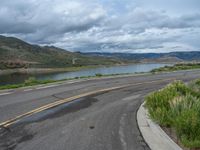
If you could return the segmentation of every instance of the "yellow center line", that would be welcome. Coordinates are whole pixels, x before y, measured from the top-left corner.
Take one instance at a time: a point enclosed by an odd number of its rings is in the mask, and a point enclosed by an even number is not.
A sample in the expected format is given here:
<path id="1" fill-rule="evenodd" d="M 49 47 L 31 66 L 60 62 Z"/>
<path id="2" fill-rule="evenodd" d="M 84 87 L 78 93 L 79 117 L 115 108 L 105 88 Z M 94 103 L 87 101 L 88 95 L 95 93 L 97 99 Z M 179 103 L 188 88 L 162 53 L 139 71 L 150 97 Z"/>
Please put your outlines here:
<path id="1" fill-rule="evenodd" d="M 134 86 L 144 84 L 160 82 L 164 81 L 175 80 L 174 78 L 169 78 L 171 79 L 163 79 L 151 81 L 138 83 L 132 84 L 130 84 L 119 86 L 108 88 L 98 90 L 90 92 L 89 92 L 74 96 L 61 100 L 51 103 L 48 104 L 32 110 L 28 112 L 18 116 L 14 118 L 1 123 L 0 122 L 0 126 L 7 127 L 19 121 L 21 118 L 30 116 L 32 115 L 43 111 L 57 106 L 65 103 L 70 102 L 77 99 L 94 94 L 100 93 L 101 92 L 105 92 L 114 90 L 127 87 L 132 86 Z"/>

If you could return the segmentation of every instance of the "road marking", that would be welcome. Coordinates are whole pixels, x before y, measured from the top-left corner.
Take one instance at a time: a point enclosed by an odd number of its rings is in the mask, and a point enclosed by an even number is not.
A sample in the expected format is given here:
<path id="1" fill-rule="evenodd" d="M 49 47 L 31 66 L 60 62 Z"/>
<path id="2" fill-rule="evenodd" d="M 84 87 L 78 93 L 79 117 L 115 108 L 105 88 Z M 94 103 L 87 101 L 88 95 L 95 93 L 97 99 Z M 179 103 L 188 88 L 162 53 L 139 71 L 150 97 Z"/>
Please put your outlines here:
<path id="1" fill-rule="evenodd" d="M 142 82 L 133 84 L 130 84 L 119 86 L 108 88 L 98 90 L 94 91 L 81 94 L 74 96 L 61 100 L 51 103 L 48 104 L 35 109 L 23 114 L 18 116 L 14 118 L 1 123 L 0 122 L 0 126 L 7 127 L 19 121 L 24 117 L 27 117 L 40 112 L 57 106 L 65 103 L 70 102 L 77 99 L 94 94 L 96 94 L 98 93 L 110 91 L 123 88 L 131 86 L 141 85 L 144 84 L 155 83 L 165 81 L 176 80 L 173 78 L 169 78 L 171 79 L 163 79 L 151 81 L 146 82 Z"/>
<path id="2" fill-rule="evenodd" d="M 130 101 L 137 98 L 141 96 L 141 94 L 136 94 L 138 95 L 134 95 L 127 97 L 123 98 L 122 101 Z"/>
<path id="3" fill-rule="evenodd" d="M 24 92 L 31 91 L 34 89 L 25 89 Z"/>
<path id="4" fill-rule="evenodd" d="M 120 140 L 123 147 L 123 150 L 127 150 L 127 144 L 125 138 L 124 131 L 123 130 L 125 127 L 125 120 L 126 114 L 123 114 L 120 120 L 120 125 L 119 130 Z"/>
<path id="5" fill-rule="evenodd" d="M 82 97 L 88 96 L 94 94 L 102 92 L 110 91 L 112 90 L 122 88 L 120 87 L 113 87 L 115 88 L 110 88 L 98 90 L 99 91 L 90 92 L 82 94 L 68 98 L 58 101 L 48 104 L 33 110 L 26 113 L 18 116 L 14 118 L 4 122 L 0 124 L 0 126 L 8 127 L 9 126 L 17 122 L 23 117 L 27 117 L 32 115 L 36 113 L 38 113 L 45 110 L 52 108 L 65 103 L 70 102 L 74 100 L 78 99 Z"/>
<path id="6" fill-rule="evenodd" d="M 58 85 L 51 85 L 47 86 L 44 86 L 36 88 L 37 89 L 43 89 L 53 87 L 60 86 Z"/>
<path id="7" fill-rule="evenodd" d="M 8 92 L 6 93 L 0 93 L 0 96 L 12 94 L 14 92 Z"/>

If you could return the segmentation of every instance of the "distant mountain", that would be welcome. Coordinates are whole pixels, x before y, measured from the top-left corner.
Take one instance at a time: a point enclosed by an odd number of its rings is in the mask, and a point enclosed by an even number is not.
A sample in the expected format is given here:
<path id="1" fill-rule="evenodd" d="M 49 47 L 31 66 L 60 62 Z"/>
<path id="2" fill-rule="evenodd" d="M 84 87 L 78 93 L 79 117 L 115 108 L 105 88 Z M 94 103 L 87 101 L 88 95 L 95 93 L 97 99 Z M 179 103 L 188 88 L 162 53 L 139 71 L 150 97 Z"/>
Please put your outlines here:
<path id="1" fill-rule="evenodd" d="M 200 61 L 200 52 L 196 51 L 191 51 L 193 52 L 179 52 L 161 53 L 98 53 L 94 52 L 90 53 L 83 53 L 84 55 L 97 56 L 101 56 L 105 57 L 112 58 L 124 59 L 137 62 L 173 62 L 190 61 Z"/>
<path id="2" fill-rule="evenodd" d="M 125 53 L 90 53 L 72 52 L 68 51 L 52 46 L 43 46 L 33 45 L 19 39 L 12 37 L 6 37 L 0 35 L 0 69 L 25 68 L 60 68 L 76 66 L 102 65 L 106 65 L 121 64 L 129 62 L 134 62 L 138 63 L 143 62 L 174 62 L 191 61 L 195 60 L 200 62 L 200 52 L 182 52 L 160 53 L 145 53 L 141 54 Z"/>
<path id="3" fill-rule="evenodd" d="M 27 43 L 19 39 L 13 37 L 9 37 L 1 36 L 0 34 L 0 69 L 17 68 L 40 68 L 61 67 L 81 66 L 96 65 L 107 65 L 118 64 L 122 62 L 118 59 L 103 57 L 95 56 L 88 56 L 77 53 L 70 52 L 56 47 L 50 46 L 44 46 L 44 47 Z"/>

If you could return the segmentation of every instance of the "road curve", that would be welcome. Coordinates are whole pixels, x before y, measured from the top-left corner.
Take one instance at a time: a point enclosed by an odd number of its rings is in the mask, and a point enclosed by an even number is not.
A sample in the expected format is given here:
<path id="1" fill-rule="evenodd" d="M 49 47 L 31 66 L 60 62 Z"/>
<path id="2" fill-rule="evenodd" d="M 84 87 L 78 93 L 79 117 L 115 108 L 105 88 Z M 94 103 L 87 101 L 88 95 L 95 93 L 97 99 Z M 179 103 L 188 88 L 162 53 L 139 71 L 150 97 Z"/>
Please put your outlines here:
<path id="1" fill-rule="evenodd" d="M 5 91 L 9 94 L 0 93 L 0 123 L 9 120 L 39 107 L 78 95 L 94 91 L 100 91 L 78 98 L 71 102 L 60 105 L 32 115 L 27 117 L 22 118 L 16 123 L 12 124 L 7 128 L 0 128 L 0 150 L 47 150 L 127 150 L 142 150 L 149 149 L 142 138 L 137 126 L 136 115 L 137 109 L 144 100 L 144 96 L 151 92 L 164 86 L 168 83 L 176 79 L 185 81 L 186 82 L 200 77 L 200 71 L 196 70 L 197 71 L 183 71 L 163 74 L 135 76 L 112 78 L 85 81 L 81 82 L 73 83 L 56 84 L 51 86 Z M 104 91 L 101 89 L 107 89 L 113 87 L 121 87 L 113 90 Z"/>

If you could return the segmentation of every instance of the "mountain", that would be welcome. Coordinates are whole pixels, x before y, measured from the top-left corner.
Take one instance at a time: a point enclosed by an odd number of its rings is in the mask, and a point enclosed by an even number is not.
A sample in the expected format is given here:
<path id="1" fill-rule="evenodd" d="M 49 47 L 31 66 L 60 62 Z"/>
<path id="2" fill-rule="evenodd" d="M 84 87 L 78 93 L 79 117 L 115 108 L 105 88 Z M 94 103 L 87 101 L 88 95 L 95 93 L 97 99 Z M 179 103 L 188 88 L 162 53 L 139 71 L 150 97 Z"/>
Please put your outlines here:
<path id="1" fill-rule="evenodd" d="M 95 56 L 99 56 L 111 58 L 122 59 L 138 62 L 174 62 L 191 61 L 200 61 L 200 52 L 196 51 L 191 51 L 193 52 L 179 52 L 161 53 L 95 53 L 97 52 L 89 53 L 82 53 L 85 55 Z"/>
<path id="2" fill-rule="evenodd" d="M 79 53 L 75 53 L 64 50 L 53 46 L 44 46 L 44 47 L 36 45 L 33 45 L 19 39 L 13 37 L 9 37 L 1 36 L 0 34 L 0 69 L 17 68 L 58 68 L 65 67 L 78 66 L 99 65 L 107 65 L 118 64 L 123 63 L 118 59 L 116 59 L 112 58 L 112 59 L 105 57 L 93 56 L 89 56 L 83 55 Z"/>

